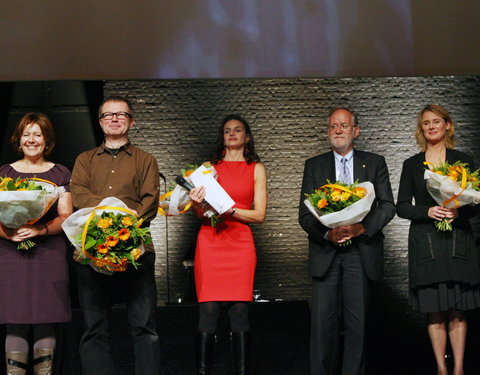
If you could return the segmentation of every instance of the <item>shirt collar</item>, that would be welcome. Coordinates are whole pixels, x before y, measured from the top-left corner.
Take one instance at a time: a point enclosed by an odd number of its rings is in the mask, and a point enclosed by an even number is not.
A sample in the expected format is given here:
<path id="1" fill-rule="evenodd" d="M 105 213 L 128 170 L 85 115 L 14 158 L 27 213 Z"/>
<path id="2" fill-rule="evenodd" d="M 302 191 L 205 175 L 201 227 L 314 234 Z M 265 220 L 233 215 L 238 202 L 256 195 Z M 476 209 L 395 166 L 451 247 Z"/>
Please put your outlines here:
<path id="1" fill-rule="evenodd" d="M 129 140 L 126 144 L 121 146 L 119 150 L 119 152 L 121 151 L 125 151 L 128 155 L 132 155 L 131 146 L 132 146 Z M 105 142 L 103 142 L 97 149 L 97 155 L 107 152 L 109 152 L 106 147 L 105 144 Z"/>
<path id="2" fill-rule="evenodd" d="M 336 163 L 340 163 L 342 158 L 345 157 L 347 160 L 347 162 L 350 162 L 353 157 L 353 154 L 354 150 L 351 150 L 347 155 L 343 156 L 339 154 L 334 151 L 333 152 Z"/>

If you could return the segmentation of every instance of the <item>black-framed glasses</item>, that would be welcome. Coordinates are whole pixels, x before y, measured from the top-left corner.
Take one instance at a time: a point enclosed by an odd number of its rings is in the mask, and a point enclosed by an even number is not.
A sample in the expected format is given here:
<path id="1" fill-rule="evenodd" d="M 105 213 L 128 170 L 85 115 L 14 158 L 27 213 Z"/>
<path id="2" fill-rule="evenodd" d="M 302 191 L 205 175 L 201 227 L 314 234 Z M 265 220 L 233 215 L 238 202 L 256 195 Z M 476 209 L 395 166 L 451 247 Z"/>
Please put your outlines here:
<path id="1" fill-rule="evenodd" d="M 346 124 L 348 123 L 344 123 L 340 124 L 329 124 L 327 129 L 336 131 L 339 129 L 341 129 L 343 131 L 345 131 L 356 125 Z"/>
<path id="2" fill-rule="evenodd" d="M 115 113 L 107 112 L 101 114 L 100 119 L 111 120 L 112 120 L 115 115 L 118 120 L 125 120 L 133 117 L 132 115 L 126 112 L 117 112 Z"/>

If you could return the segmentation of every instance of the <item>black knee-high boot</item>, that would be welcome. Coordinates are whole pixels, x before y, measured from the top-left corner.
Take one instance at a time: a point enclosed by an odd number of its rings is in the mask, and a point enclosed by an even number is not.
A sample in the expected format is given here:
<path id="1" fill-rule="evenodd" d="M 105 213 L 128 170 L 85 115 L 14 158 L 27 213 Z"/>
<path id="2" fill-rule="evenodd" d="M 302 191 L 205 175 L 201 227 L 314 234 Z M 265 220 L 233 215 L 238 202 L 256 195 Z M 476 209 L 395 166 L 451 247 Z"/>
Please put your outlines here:
<path id="1" fill-rule="evenodd" d="M 249 368 L 250 344 L 250 335 L 248 331 L 243 332 L 231 332 L 231 339 L 233 359 L 235 372 L 236 375 L 247 375 L 250 373 Z"/>
<path id="2" fill-rule="evenodd" d="M 196 349 L 197 371 L 197 375 L 210 375 L 212 367 L 215 337 L 215 335 L 208 333 L 201 332 L 197 333 L 196 340 Z"/>

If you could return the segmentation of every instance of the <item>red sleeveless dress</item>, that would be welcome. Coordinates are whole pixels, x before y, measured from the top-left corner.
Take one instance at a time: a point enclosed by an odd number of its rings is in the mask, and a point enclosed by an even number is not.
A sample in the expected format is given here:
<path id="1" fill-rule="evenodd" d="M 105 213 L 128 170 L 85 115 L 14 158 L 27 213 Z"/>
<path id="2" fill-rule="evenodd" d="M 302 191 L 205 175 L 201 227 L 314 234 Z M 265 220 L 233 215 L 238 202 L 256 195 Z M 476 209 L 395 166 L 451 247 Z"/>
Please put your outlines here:
<path id="1" fill-rule="evenodd" d="M 199 302 L 214 301 L 251 301 L 256 263 L 256 251 L 253 236 L 249 225 L 236 219 L 234 215 L 225 214 L 222 221 L 214 228 L 207 223 L 202 224 L 197 239 L 194 267 L 197 296 Z M 219 183 L 236 203 L 234 207 L 242 209 L 251 209 L 254 196 L 254 172 L 256 163 L 247 164 L 246 162 L 223 161 L 215 166 Z"/>

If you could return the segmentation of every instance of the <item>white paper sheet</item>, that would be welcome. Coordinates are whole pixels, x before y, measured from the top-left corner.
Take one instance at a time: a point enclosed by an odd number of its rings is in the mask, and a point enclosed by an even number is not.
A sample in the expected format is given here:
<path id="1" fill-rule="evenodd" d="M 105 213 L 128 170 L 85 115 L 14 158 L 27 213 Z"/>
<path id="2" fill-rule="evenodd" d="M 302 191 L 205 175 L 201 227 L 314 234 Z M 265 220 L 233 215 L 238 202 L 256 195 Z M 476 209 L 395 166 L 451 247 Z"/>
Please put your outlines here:
<path id="1" fill-rule="evenodd" d="M 218 212 L 216 213 L 222 214 L 226 211 L 233 207 L 235 203 L 229 195 L 225 191 L 208 170 L 202 165 L 189 176 L 191 180 L 195 187 L 205 186 L 206 190 L 206 195 L 205 200 Z"/>

